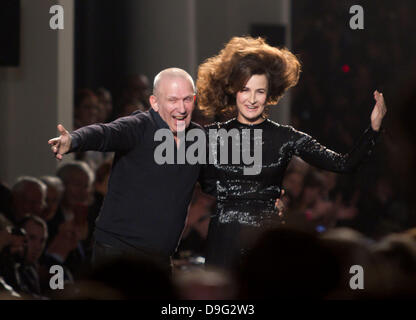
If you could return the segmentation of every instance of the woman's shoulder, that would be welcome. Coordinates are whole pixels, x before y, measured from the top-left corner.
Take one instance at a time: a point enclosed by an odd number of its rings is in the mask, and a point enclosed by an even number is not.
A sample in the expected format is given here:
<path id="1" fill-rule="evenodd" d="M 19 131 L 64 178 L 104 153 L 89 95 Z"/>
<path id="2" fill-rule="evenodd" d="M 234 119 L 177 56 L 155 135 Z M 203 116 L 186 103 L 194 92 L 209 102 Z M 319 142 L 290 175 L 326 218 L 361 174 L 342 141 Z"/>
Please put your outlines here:
<path id="1" fill-rule="evenodd" d="M 302 137 L 306 136 L 310 136 L 309 135 L 299 130 L 298 130 L 291 125 L 284 124 L 280 124 L 272 120 L 268 119 L 267 118 L 269 128 L 274 131 L 277 131 L 279 135 L 281 135 L 285 136 L 289 139 L 293 139 Z"/>
<path id="2" fill-rule="evenodd" d="M 264 122 L 263 122 L 258 125 L 253 126 L 253 128 L 261 129 L 266 130 L 278 131 L 280 133 L 288 133 L 286 134 L 301 132 L 297 130 L 293 127 L 294 126 L 281 124 L 270 119 L 266 118 Z M 242 126 L 235 118 L 222 122 L 214 122 L 203 126 L 205 130 L 215 129 L 219 130 L 220 129 L 226 129 L 226 130 Z"/>
<path id="3" fill-rule="evenodd" d="M 214 122 L 203 126 L 205 130 L 214 129 L 219 129 L 223 128 L 226 129 L 233 125 L 236 119 L 234 118 L 223 122 Z"/>
<path id="4" fill-rule="evenodd" d="M 214 123 L 207 124 L 202 127 L 206 130 L 219 128 L 220 123 L 218 122 L 212 122 Z"/>
<path id="5" fill-rule="evenodd" d="M 268 118 L 266 119 L 267 125 L 267 126 L 273 130 L 276 130 L 280 132 L 289 132 L 295 129 L 292 126 L 288 125 L 281 124 Z"/>

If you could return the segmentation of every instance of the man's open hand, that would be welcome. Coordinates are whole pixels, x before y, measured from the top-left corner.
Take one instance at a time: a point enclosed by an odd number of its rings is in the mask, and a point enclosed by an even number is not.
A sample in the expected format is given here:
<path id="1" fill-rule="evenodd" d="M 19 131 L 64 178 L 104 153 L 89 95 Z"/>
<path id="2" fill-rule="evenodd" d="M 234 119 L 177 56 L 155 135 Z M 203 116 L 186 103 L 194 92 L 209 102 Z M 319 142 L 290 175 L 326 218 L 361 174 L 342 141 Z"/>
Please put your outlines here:
<path id="1" fill-rule="evenodd" d="M 69 151 L 71 146 L 71 137 L 68 131 L 60 124 L 59 124 L 57 128 L 60 133 L 60 137 L 54 138 L 48 141 L 48 143 L 51 147 L 51 149 L 57 159 L 60 160 L 62 159 L 63 155 Z"/>

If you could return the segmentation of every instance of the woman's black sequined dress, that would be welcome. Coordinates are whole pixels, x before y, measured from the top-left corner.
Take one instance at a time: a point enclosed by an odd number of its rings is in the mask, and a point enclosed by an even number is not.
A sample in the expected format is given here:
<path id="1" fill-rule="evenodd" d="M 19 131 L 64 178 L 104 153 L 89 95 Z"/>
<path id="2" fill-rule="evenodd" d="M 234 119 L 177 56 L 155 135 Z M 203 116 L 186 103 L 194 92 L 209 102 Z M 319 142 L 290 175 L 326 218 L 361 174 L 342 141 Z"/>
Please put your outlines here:
<path id="1" fill-rule="evenodd" d="M 352 151 L 347 154 L 342 155 L 328 149 L 320 144 L 310 136 L 289 126 L 276 123 L 268 119 L 259 124 L 253 125 L 242 124 L 235 119 L 222 123 L 216 123 L 205 127 L 208 137 L 220 129 L 224 129 L 232 136 L 240 136 L 232 144 L 230 137 L 228 145 L 224 145 L 224 139 L 216 138 L 210 140 L 208 154 L 218 163 L 203 165 L 201 172 L 200 181 L 203 191 L 216 197 L 217 201 L 215 215 L 211 217 L 208 236 L 206 257 L 207 263 L 225 267 L 230 267 L 233 261 L 240 256 L 242 252 L 248 248 L 250 241 L 246 241 L 250 234 L 249 230 L 255 230 L 266 225 L 272 221 L 279 221 L 275 204 L 276 199 L 280 197 L 281 187 L 285 171 L 293 155 L 298 156 L 311 165 L 326 170 L 343 173 L 352 172 L 372 152 L 378 133 L 372 130 L 371 126 L 367 128 Z M 261 169 L 260 173 L 253 175 L 244 174 L 244 168 L 253 166 L 242 155 L 250 148 L 252 157 L 255 143 L 261 144 Z M 221 149 L 218 145 L 223 146 L 224 150 L 228 151 L 228 164 L 220 164 Z M 240 159 L 232 165 L 232 145 L 240 151 Z M 250 141 L 250 147 L 243 140 Z M 257 137 L 255 134 L 257 128 Z"/>

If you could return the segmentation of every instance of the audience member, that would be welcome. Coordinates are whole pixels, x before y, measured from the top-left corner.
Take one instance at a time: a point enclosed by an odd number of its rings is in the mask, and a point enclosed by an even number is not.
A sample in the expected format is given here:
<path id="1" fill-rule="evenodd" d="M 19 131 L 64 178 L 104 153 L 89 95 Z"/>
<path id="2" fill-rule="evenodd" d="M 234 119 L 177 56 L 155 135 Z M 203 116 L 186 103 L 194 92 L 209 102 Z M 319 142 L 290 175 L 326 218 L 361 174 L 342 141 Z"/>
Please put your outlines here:
<path id="1" fill-rule="evenodd" d="M 44 176 L 39 179 L 47 186 L 46 202 L 46 206 L 42 213 L 40 217 L 47 223 L 54 218 L 57 211 L 64 192 L 64 186 L 60 178 L 53 176 Z"/>
<path id="2" fill-rule="evenodd" d="M 39 260 L 44 251 L 48 234 L 46 223 L 39 217 L 34 215 L 26 215 L 19 225 L 26 231 L 27 250 L 23 262 L 16 268 L 17 276 L 16 274 L 19 291 L 32 295 L 36 297 L 41 297 L 42 294 L 40 285 L 39 272 Z"/>
<path id="3" fill-rule="evenodd" d="M 82 89 L 77 92 L 75 97 L 74 114 L 74 128 L 77 129 L 81 127 L 96 123 L 98 120 L 99 106 L 99 102 L 98 98 L 94 92 L 88 89 Z"/>
<path id="4" fill-rule="evenodd" d="M 104 123 L 108 122 L 111 118 L 113 107 L 112 96 L 110 91 L 102 87 L 96 90 L 96 94 L 98 98 L 99 104 L 99 109 L 97 120 L 98 123 Z"/>
<path id="5" fill-rule="evenodd" d="M 42 292 L 48 292 L 50 288 L 49 286 L 50 276 L 51 276 L 49 272 L 51 267 L 55 265 L 58 265 L 62 267 L 64 271 L 64 284 L 74 284 L 74 273 L 68 265 L 71 261 L 67 262 L 71 258 L 70 256 L 77 248 L 79 240 L 79 235 L 77 234 L 77 230 L 73 221 L 67 221 L 62 223 L 58 227 L 57 233 L 55 236 L 49 243 L 43 255 L 40 260 L 40 269 L 39 273 L 40 277 L 40 283 Z M 78 272 L 83 266 L 82 261 L 77 260 L 78 265 L 75 265 L 75 271 Z M 71 267 L 74 268 L 73 264 Z"/>
<path id="6" fill-rule="evenodd" d="M 97 218 L 104 200 L 107 190 L 108 181 L 111 171 L 112 165 L 112 161 L 107 161 L 102 163 L 100 167 L 96 171 L 95 178 L 93 186 L 94 186 L 93 200 L 92 204 L 88 207 L 88 218 L 87 216 L 88 224 L 88 235 L 84 242 L 84 245 L 88 259 L 90 259 L 92 255 L 92 250 L 94 238 L 93 237 L 93 232 L 95 229 L 95 222 Z"/>
<path id="7" fill-rule="evenodd" d="M 119 106 L 123 106 L 134 101 L 135 103 L 139 103 L 143 106 L 144 110 L 148 110 L 150 108 L 149 99 L 151 92 L 151 86 L 148 77 L 143 74 L 134 74 L 126 77 L 124 86 L 123 87 L 121 95 L 121 101 Z M 121 114 L 120 110 L 117 114 Z"/>
<path id="8" fill-rule="evenodd" d="M 49 222 L 50 230 L 50 234 L 48 246 L 48 252 L 51 246 L 64 247 L 63 252 L 68 248 L 72 248 L 72 239 L 69 246 L 65 242 L 62 246 L 61 237 L 57 241 L 53 241 L 59 232 L 60 228 L 71 230 L 71 235 L 76 235 L 76 243 L 75 248 L 64 257 L 61 258 L 75 275 L 89 262 L 82 241 L 88 238 L 88 208 L 92 201 L 92 185 L 94 181 L 94 173 L 85 162 L 79 161 L 73 161 L 64 164 L 57 170 L 57 176 L 61 179 L 64 186 L 64 191 L 60 205 L 54 218 Z"/>
<path id="9" fill-rule="evenodd" d="M 19 223 L 24 217 L 27 214 L 33 214 L 39 216 L 41 216 L 46 204 L 45 200 L 46 198 L 47 187 L 43 182 L 36 178 L 27 176 L 23 176 L 18 178 L 17 182 L 13 185 L 11 199 L 11 214 L 8 218 L 15 224 Z"/>

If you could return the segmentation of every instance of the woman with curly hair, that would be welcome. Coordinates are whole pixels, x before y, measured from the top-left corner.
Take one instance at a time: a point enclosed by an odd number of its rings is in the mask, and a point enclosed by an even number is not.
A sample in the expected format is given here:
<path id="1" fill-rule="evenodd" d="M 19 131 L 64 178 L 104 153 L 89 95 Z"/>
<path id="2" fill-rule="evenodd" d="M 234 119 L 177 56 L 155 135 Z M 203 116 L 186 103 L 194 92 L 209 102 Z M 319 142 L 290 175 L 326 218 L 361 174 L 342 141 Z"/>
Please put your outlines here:
<path id="1" fill-rule="evenodd" d="M 353 172 L 371 152 L 375 144 L 386 109 L 383 96 L 378 91 L 374 91 L 375 105 L 371 115 L 371 124 L 365 131 L 353 150 L 343 155 L 327 149 L 310 136 L 287 125 L 281 125 L 268 119 L 264 111 L 267 105 L 276 104 L 287 90 L 297 84 L 300 72 L 300 62 L 288 49 L 280 49 L 270 46 L 262 38 L 234 37 L 225 46 L 219 54 L 206 60 L 199 68 L 197 82 L 199 106 L 204 113 L 218 121 L 229 120 L 206 126 L 207 132 L 222 129 L 237 132 L 242 140 L 249 134 L 250 146 L 261 144 L 261 162 L 258 174 L 246 175 L 244 162 L 223 164 L 218 159 L 204 166 L 201 171 L 200 181 L 203 191 L 217 197 L 216 212 L 211 219 L 208 236 L 206 258 L 208 264 L 229 268 L 238 262 L 244 252 L 249 250 L 259 231 L 270 226 L 284 223 L 275 205 L 276 199 L 280 197 L 284 173 L 293 155 L 298 156 L 311 165 L 335 172 Z M 225 146 L 220 136 L 209 142 L 209 156 L 215 159 L 218 155 L 217 145 Z M 232 155 L 237 147 L 240 154 L 245 152 L 247 147 L 237 139 L 237 143 L 227 143 L 228 155 Z M 261 136 L 252 133 L 257 129 Z"/>

